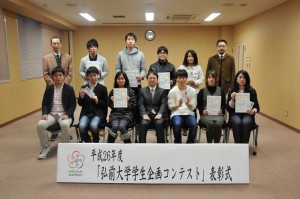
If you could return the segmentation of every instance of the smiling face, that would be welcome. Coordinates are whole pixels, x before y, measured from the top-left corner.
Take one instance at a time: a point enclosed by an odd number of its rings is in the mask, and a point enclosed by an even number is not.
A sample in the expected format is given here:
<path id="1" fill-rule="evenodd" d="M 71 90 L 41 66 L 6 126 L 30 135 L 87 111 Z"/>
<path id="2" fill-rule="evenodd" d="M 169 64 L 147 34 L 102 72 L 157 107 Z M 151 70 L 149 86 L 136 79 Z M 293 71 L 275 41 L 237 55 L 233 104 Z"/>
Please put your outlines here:
<path id="1" fill-rule="evenodd" d="M 182 87 L 186 86 L 187 78 L 184 76 L 178 76 L 176 79 L 176 84 L 177 82 L 178 86 Z"/>
<path id="2" fill-rule="evenodd" d="M 97 83 L 98 79 L 98 74 L 96 73 L 92 73 L 94 72 L 91 73 L 87 76 L 90 83 L 94 85 Z"/>
<path id="3" fill-rule="evenodd" d="M 188 53 L 187 60 L 187 61 L 190 66 L 193 66 L 194 64 L 194 56 L 190 53 Z"/>
<path id="4" fill-rule="evenodd" d="M 148 84 L 150 87 L 154 87 L 158 84 L 158 80 L 156 75 L 152 74 L 149 74 L 147 80 L 148 80 Z"/>
<path id="5" fill-rule="evenodd" d="M 123 75 L 120 75 L 117 79 L 117 83 L 119 86 L 119 88 L 124 88 L 125 87 L 125 83 L 126 81 Z"/>
<path id="6" fill-rule="evenodd" d="M 53 80 L 56 86 L 59 86 L 63 84 L 64 80 L 64 78 L 65 78 L 63 73 L 61 72 L 57 72 L 53 74 Z"/>
<path id="7" fill-rule="evenodd" d="M 242 73 L 238 75 L 237 80 L 236 80 L 239 85 L 241 86 L 245 86 L 246 84 L 246 78 L 245 77 Z"/>

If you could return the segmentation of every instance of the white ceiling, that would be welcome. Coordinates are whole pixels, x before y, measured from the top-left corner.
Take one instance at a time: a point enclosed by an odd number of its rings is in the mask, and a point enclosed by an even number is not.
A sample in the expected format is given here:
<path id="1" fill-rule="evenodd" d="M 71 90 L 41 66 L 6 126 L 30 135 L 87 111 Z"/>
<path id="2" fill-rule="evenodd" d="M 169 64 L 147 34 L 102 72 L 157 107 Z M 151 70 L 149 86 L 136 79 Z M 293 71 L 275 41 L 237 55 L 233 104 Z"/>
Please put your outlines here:
<path id="1" fill-rule="evenodd" d="M 27 0 L 30 2 L 49 11 L 58 16 L 78 26 L 91 26 L 114 25 L 142 25 L 146 24 L 163 25 L 207 25 L 212 26 L 233 25 L 252 17 L 284 2 L 288 0 L 107 0 Z M 177 20 L 167 19 L 168 16 L 172 16 L 175 15 L 190 15 L 194 16 L 194 19 L 186 20 Z M 204 22 L 204 20 L 211 12 L 221 12 L 222 14 L 215 20 L 211 22 Z M 80 12 L 88 12 L 97 20 L 94 22 L 89 22 L 84 19 L 78 14 Z M 155 18 L 153 22 L 145 22 L 145 12 L 155 12 Z M 114 15 L 120 16 L 121 15 L 126 17 L 124 18 L 113 18 Z"/>

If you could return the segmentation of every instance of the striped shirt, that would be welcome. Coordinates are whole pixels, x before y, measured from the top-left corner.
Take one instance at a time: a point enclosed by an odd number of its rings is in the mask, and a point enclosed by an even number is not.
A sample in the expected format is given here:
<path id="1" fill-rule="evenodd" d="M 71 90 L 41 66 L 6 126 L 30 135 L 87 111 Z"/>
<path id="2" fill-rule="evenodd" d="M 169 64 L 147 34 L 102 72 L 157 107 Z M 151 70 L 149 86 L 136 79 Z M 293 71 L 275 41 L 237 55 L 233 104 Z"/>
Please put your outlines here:
<path id="1" fill-rule="evenodd" d="M 51 112 L 51 114 L 56 115 L 62 116 L 62 115 L 66 114 L 66 113 L 63 107 L 62 102 L 62 93 L 63 85 L 60 87 L 58 87 L 54 86 L 54 91 L 53 102 Z"/>

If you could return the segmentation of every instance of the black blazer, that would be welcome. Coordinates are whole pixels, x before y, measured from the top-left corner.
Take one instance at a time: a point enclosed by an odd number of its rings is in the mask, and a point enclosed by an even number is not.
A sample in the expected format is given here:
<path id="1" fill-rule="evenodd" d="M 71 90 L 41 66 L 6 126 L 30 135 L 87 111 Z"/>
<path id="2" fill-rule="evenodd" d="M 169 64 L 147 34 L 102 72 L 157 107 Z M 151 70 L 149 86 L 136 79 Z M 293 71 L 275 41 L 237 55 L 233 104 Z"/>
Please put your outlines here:
<path id="1" fill-rule="evenodd" d="M 72 86 L 65 84 L 63 85 L 62 96 L 62 104 L 65 111 L 69 118 L 73 118 L 73 115 L 76 108 L 76 99 L 74 90 Z M 43 98 L 42 105 L 42 113 L 43 115 L 47 115 L 51 112 L 52 104 L 53 106 L 54 89 L 54 85 L 50 85 L 50 86 L 46 88 Z"/>
<path id="2" fill-rule="evenodd" d="M 167 108 L 167 96 L 165 90 L 157 86 L 155 90 L 154 99 L 153 101 L 152 99 L 149 86 L 148 86 L 146 87 L 145 87 L 140 90 L 139 103 L 139 109 L 141 117 L 143 117 L 143 115 L 150 115 L 150 114 L 153 108 L 157 114 L 159 113 L 163 116 L 165 115 Z"/>
<path id="3" fill-rule="evenodd" d="M 79 121 L 81 117 L 89 113 L 90 108 L 94 111 L 96 115 L 100 117 L 102 120 L 106 119 L 107 113 L 107 109 L 108 109 L 107 105 L 108 97 L 107 88 L 99 83 L 98 82 L 93 91 L 98 98 L 98 103 L 96 104 L 94 100 L 92 100 L 89 96 L 85 94 L 83 98 L 79 95 L 78 100 L 78 104 L 83 107 L 82 108 L 79 119 Z M 88 87 L 90 88 L 89 84 L 85 84 L 82 88 Z"/>

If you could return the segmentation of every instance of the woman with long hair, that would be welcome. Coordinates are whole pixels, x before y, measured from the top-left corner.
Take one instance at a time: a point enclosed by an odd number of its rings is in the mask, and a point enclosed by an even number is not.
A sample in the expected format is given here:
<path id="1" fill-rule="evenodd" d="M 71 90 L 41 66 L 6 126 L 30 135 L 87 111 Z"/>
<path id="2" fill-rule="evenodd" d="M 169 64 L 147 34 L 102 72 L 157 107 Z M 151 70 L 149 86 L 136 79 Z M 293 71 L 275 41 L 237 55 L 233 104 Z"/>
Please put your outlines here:
<path id="1" fill-rule="evenodd" d="M 130 134 L 129 134 L 127 129 L 127 125 L 133 121 L 134 121 L 134 111 L 136 108 L 136 97 L 134 92 L 129 86 L 129 80 L 125 72 L 121 71 L 120 71 L 115 74 L 114 88 L 126 88 L 127 90 L 127 94 L 126 98 L 127 102 L 127 107 L 123 108 L 115 108 L 114 105 L 114 89 L 111 90 L 109 94 L 108 106 L 112 109 L 111 110 L 109 117 L 109 123 L 111 124 L 111 128 L 109 128 L 108 143 L 114 143 L 116 138 L 117 138 L 117 131 L 119 130 L 121 133 L 121 140 L 125 143 L 131 143 Z"/>
<path id="2" fill-rule="evenodd" d="M 249 140 L 252 126 L 255 120 L 255 114 L 259 112 L 260 108 L 258 102 L 256 90 L 251 86 L 250 81 L 250 77 L 246 70 L 240 70 L 236 75 L 234 81 L 234 86 L 228 93 L 228 98 L 226 108 L 229 113 L 229 121 L 231 126 L 233 130 L 234 139 L 235 143 L 249 143 Z M 246 112 L 236 112 L 236 97 L 238 93 L 249 93 L 249 101 L 245 103 L 253 106 L 248 106 Z"/>

